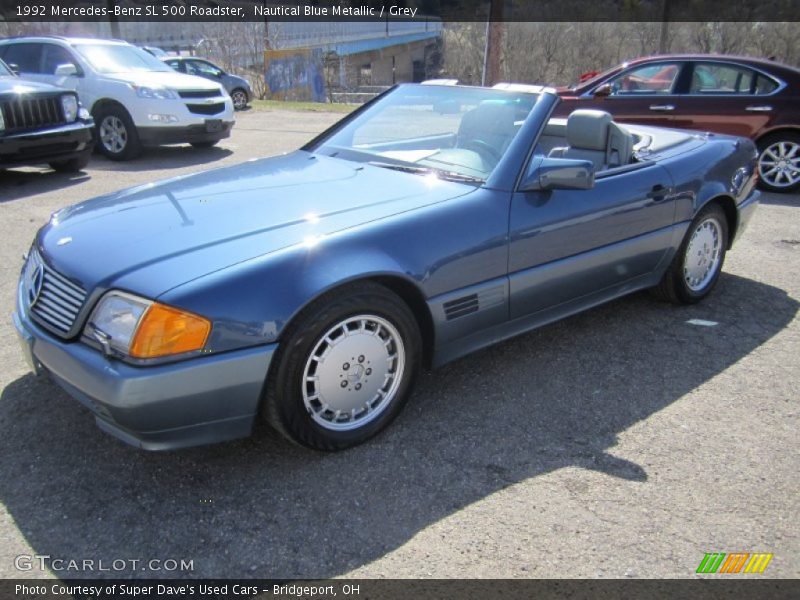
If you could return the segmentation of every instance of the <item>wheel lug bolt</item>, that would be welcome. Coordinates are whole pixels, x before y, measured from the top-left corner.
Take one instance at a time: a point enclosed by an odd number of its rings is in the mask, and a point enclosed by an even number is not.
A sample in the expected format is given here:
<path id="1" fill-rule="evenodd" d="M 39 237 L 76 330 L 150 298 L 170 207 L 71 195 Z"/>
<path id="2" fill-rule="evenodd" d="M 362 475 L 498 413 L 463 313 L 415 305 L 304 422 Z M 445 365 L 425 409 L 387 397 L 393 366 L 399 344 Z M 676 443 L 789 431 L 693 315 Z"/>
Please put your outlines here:
<path id="1" fill-rule="evenodd" d="M 361 389 L 361 387 L 362 387 L 360 383 L 357 383 L 355 386 L 355 388 L 357 391 Z"/>
<path id="2" fill-rule="evenodd" d="M 343 368 L 345 371 L 349 370 L 350 366 L 350 364 L 348 363 L 344 363 Z"/>
<path id="3" fill-rule="evenodd" d="M 358 362 L 361 363 L 363 363 L 365 359 L 366 358 L 362 355 L 361 354 L 358 358 Z"/>
<path id="4" fill-rule="evenodd" d="M 367 368 L 365 372 L 367 376 L 368 375 L 371 375 L 372 371 L 371 368 Z"/>
<path id="5" fill-rule="evenodd" d="M 341 383 L 341 387 L 344 388 L 346 388 L 348 384 L 346 380 L 343 380 Z"/>

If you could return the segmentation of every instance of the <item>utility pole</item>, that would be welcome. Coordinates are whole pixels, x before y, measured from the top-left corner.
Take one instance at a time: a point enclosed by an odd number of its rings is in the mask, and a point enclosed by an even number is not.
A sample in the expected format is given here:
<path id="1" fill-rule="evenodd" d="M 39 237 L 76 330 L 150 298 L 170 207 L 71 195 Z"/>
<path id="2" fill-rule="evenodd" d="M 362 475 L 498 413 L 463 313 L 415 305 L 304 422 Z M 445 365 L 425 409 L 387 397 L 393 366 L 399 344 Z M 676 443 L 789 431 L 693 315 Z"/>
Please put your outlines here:
<path id="1" fill-rule="evenodd" d="M 114 11 L 116 3 L 116 0 L 106 0 L 107 9 L 108 9 L 110 29 L 112 38 L 119 39 L 121 38 L 119 24 L 118 20 L 116 16 L 114 16 Z"/>
<path id="2" fill-rule="evenodd" d="M 503 35 L 503 4 L 504 0 L 491 0 L 490 12 L 486 32 L 486 40 L 482 81 L 482 85 L 490 86 L 499 82 L 501 75 L 502 41 Z"/>
<path id="3" fill-rule="evenodd" d="M 669 0 L 662 0 L 662 5 L 661 26 L 660 31 L 658 53 L 663 54 L 667 53 L 668 37 L 669 11 Z"/>

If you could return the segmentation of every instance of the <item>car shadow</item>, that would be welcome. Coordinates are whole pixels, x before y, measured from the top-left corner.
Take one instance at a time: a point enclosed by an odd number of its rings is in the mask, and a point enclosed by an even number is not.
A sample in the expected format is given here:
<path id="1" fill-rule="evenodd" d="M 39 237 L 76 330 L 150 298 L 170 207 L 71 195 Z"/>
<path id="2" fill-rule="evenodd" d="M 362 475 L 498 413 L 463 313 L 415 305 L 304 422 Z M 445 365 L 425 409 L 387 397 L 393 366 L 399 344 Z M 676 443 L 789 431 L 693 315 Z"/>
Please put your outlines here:
<path id="1" fill-rule="evenodd" d="M 0 203 L 3 203 L 76 185 L 90 180 L 91 176 L 86 170 L 75 173 L 62 173 L 43 167 L 41 168 L 33 168 L 0 170 Z"/>
<path id="2" fill-rule="evenodd" d="M 761 203 L 766 205 L 779 206 L 800 207 L 800 194 L 796 193 L 778 193 L 762 192 L 760 200 Z"/>
<path id="3" fill-rule="evenodd" d="M 175 169 L 212 163 L 223 159 L 233 154 L 232 150 L 223 147 L 197 148 L 187 145 L 173 145 L 144 148 L 142 154 L 135 159 L 123 162 L 113 161 L 99 154 L 95 153 L 90 164 L 91 169 L 101 171 L 118 171 L 132 172 L 171 169 Z"/>
<path id="4" fill-rule="evenodd" d="M 98 431 L 90 415 L 47 379 L 26 375 L 6 386 L 0 400 L 0 499 L 34 553 L 70 559 L 168 558 L 194 560 L 194 572 L 179 575 L 203 577 L 324 578 L 340 575 L 397 549 L 423 529 L 507 487 L 567 466 L 589 469 L 641 485 L 649 485 L 645 468 L 613 454 L 619 433 L 684 397 L 687 393 L 716 376 L 784 329 L 796 315 L 800 304 L 779 288 L 725 273 L 716 292 L 704 303 L 689 307 L 669 306 L 640 293 L 489 348 L 423 376 L 407 408 L 386 432 L 363 446 L 336 454 L 317 453 L 293 446 L 264 431 L 248 440 L 170 453 L 151 454 L 128 447 Z M 69 573 L 63 577 L 137 575 L 133 573 Z M 692 318 L 716 321 L 718 327 L 696 327 L 686 322 Z"/>

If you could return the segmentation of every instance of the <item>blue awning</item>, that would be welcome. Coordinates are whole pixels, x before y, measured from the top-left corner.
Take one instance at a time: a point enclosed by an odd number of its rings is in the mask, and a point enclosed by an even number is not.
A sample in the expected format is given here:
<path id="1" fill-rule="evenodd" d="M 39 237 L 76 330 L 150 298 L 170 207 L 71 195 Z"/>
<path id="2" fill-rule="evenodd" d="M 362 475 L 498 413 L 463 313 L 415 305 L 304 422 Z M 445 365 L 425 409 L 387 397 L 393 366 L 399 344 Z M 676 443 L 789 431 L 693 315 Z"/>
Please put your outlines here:
<path id="1" fill-rule="evenodd" d="M 368 39 L 328 45 L 324 46 L 325 50 L 334 52 L 340 56 L 344 56 L 383 49 L 394 46 L 406 44 L 423 40 L 435 38 L 439 36 L 439 32 L 433 31 L 406 35 L 381 38 Z"/>

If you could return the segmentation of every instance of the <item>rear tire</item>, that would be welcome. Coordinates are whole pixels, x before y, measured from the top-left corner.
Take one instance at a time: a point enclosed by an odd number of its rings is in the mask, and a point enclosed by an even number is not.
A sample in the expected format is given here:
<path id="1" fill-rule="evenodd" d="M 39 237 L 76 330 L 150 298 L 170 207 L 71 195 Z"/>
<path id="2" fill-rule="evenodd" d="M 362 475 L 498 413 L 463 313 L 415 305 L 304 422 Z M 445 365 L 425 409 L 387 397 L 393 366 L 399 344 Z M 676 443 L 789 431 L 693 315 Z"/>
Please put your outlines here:
<path id="1" fill-rule="evenodd" d="M 137 130 L 128 112 L 121 105 L 108 104 L 99 108 L 94 115 L 96 126 L 97 149 L 109 159 L 119 161 L 132 159 L 141 154 L 142 149 Z"/>
<path id="2" fill-rule="evenodd" d="M 800 189 L 800 134 L 789 132 L 779 132 L 764 137 L 757 142 L 759 154 L 758 161 L 759 187 L 764 190 L 773 192 L 786 193 Z"/>
<path id="3" fill-rule="evenodd" d="M 273 359 L 264 399 L 262 413 L 268 423 L 290 441 L 316 450 L 333 451 L 345 449 L 364 442 L 385 428 L 398 414 L 408 400 L 421 365 L 421 335 L 415 319 L 407 305 L 386 287 L 370 282 L 363 282 L 337 290 L 320 298 L 303 311 L 287 329 Z"/>
<path id="4" fill-rule="evenodd" d="M 723 266 L 728 242 L 728 226 L 726 216 L 723 210 L 718 204 L 712 203 L 704 207 L 693 220 L 681 245 L 659 284 L 651 291 L 659 298 L 677 304 L 694 304 L 705 298 L 713 289 L 717 282 Z"/>
<path id="5" fill-rule="evenodd" d="M 243 110 L 246 108 L 249 101 L 249 97 L 246 91 L 240 88 L 236 88 L 231 92 L 231 96 L 234 108 L 237 111 Z"/>

